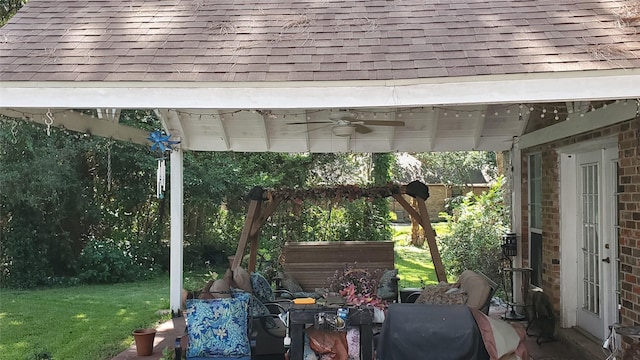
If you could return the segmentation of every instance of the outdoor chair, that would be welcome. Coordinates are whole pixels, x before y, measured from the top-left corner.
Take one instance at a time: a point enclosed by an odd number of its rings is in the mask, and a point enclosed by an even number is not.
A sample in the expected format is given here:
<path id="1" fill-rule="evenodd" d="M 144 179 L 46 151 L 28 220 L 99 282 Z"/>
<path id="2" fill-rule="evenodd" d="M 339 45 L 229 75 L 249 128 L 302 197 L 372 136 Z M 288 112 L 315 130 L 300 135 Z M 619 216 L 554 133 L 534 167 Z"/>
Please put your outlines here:
<path id="1" fill-rule="evenodd" d="M 479 272 L 474 272 L 470 270 L 465 270 L 459 277 L 457 282 L 459 289 L 463 291 L 466 298 L 465 304 L 472 308 L 479 310 L 485 314 L 489 313 L 491 300 L 498 288 L 498 284 L 493 281 L 485 275 Z M 426 295 L 424 290 L 414 292 L 407 296 L 405 303 L 414 303 L 423 295 L 424 302 L 431 303 L 445 304 L 447 300 L 455 303 L 455 296 L 459 294 L 453 291 L 450 296 L 441 296 L 436 299 L 425 299 Z M 455 287 L 452 283 L 450 287 Z"/>
<path id="2" fill-rule="evenodd" d="M 286 350 L 284 344 L 287 326 L 279 317 L 280 313 L 285 313 L 292 304 L 291 300 L 277 299 L 268 281 L 259 273 L 245 274 L 241 270 L 237 274 L 243 274 L 243 279 L 236 278 L 238 287 L 231 290 L 231 298 L 203 300 L 187 300 L 187 334 L 176 341 L 176 359 L 198 360 L 206 358 L 226 359 L 225 355 L 232 354 L 231 359 L 282 359 Z M 191 357 L 197 352 L 190 348 L 190 341 L 196 340 L 200 342 L 208 341 L 224 344 L 225 339 L 223 335 L 226 329 L 222 327 L 215 328 L 221 322 L 235 330 L 238 323 L 244 323 L 245 336 L 248 342 L 241 346 L 242 351 L 220 349 L 208 352 L 198 352 L 199 355 L 207 355 L 203 357 Z M 246 297 L 246 307 L 244 314 L 236 314 L 235 301 L 245 301 Z M 240 331 L 235 331 L 228 334 L 241 339 Z M 233 342 L 231 349 L 239 345 Z M 209 314 L 212 310 L 218 311 L 214 314 Z M 204 313 L 204 319 L 198 312 Z M 252 292 L 239 290 L 243 288 Z M 203 335 L 196 339 L 196 335 Z"/>
<path id="3" fill-rule="evenodd" d="M 271 358 L 283 358 L 286 351 L 284 344 L 284 340 L 287 334 L 287 324 L 278 316 L 287 312 L 291 302 L 287 303 L 279 302 L 274 302 L 270 303 L 264 303 L 265 307 L 269 309 L 269 314 L 253 317 L 252 322 L 251 336 L 252 342 L 252 353 L 256 358 L 268 356 Z"/>

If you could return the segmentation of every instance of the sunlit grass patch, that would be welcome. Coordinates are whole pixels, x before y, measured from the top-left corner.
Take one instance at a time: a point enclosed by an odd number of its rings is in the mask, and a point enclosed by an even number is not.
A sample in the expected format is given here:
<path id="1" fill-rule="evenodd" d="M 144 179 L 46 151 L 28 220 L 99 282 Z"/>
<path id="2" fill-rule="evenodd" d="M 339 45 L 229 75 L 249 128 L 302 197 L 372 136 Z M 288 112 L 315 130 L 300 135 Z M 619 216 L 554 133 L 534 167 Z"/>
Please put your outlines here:
<path id="1" fill-rule="evenodd" d="M 134 283 L 86 286 L 18 291 L 0 289 L 0 342 L 1 358 L 12 359 L 28 359 L 46 355 L 54 359 L 109 359 L 129 347 L 133 341 L 131 333 L 134 329 L 142 327 L 153 327 L 161 321 L 167 320 L 169 315 L 162 317 L 156 311 L 167 308 L 169 293 L 169 279 L 165 276 L 156 279 Z"/>
<path id="2" fill-rule="evenodd" d="M 420 287 L 427 284 L 435 284 L 438 282 L 428 246 L 425 241 L 424 247 L 418 247 L 410 245 L 411 237 L 411 224 L 393 224 L 393 238 L 395 242 L 395 263 L 396 267 L 399 271 L 400 280 L 399 284 L 401 288 L 413 288 Z M 448 231 L 446 223 L 433 223 L 432 226 L 438 235 L 444 234 Z"/>

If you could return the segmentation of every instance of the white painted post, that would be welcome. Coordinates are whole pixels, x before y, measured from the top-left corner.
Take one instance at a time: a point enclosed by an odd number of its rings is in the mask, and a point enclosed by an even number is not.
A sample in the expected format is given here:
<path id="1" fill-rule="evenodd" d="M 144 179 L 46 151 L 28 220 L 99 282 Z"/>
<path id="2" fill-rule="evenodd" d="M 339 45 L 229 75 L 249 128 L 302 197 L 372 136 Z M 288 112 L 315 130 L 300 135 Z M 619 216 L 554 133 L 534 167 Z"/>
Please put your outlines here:
<path id="1" fill-rule="evenodd" d="M 171 210 L 170 229 L 170 305 L 173 316 L 180 314 L 181 306 L 181 296 L 183 277 L 183 152 L 181 148 L 175 147 L 170 156 L 170 204 Z"/>

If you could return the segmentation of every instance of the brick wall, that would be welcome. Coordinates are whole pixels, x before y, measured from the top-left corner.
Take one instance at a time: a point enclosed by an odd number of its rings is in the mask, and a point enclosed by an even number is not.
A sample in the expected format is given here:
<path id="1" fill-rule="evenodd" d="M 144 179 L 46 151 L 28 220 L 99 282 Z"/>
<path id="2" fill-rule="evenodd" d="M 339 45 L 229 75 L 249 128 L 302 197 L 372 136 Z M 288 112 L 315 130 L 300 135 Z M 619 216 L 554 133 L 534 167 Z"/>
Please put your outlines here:
<path id="1" fill-rule="evenodd" d="M 635 325 L 640 325 L 640 250 L 638 242 L 640 238 L 640 209 L 638 205 L 640 201 L 640 145 L 639 135 L 640 131 L 640 117 L 632 122 L 624 124 L 619 135 L 619 189 L 621 193 L 619 197 L 619 217 L 620 229 L 619 236 L 620 282 L 622 306 L 621 313 L 622 325 L 628 326 Z M 625 355 L 625 359 L 640 360 L 640 349 L 634 345 L 633 350 L 629 349 L 630 343 L 625 341 L 625 345 L 628 349 Z M 628 356 L 631 351 L 633 356 Z"/>
<path id="2" fill-rule="evenodd" d="M 559 158 L 557 148 L 618 133 L 619 181 L 620 185 L 619 208 L 619 239 L 620 271 L 619 276 L 622 304 L 621 314 L 623 326 L 640 325 L 640 204 L 640 125 L 640 118 L 531 148 L 522 150 L 522 162 L 523 180 L 521 189 L 522 193 L 522 240 L 524 249 L 528 247 L 528 225 L 527 212 L 528 196 L 527 189 L 528 155 L 541 152 L 543 173 L 542 188 L 542 219 L 543 255 L 542 286 L 553 301 L 555 311 L 559 316 L 560 296 L 560 272 L 561 268 L 560 257 L 559 169 Z M 640 360 L 640 353 L 634 350 L 628 349 L 634 353 L 629 359 Z M 625 347 L 630 348 L 629 339 L 625 338 Z"/>

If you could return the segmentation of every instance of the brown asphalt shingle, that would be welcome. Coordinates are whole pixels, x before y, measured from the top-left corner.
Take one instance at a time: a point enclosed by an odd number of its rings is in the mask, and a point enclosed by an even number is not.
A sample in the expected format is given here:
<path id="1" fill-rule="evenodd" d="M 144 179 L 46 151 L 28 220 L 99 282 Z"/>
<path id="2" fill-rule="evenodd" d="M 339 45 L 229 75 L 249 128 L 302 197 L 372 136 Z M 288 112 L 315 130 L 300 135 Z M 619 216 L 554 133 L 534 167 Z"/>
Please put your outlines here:
<path id="1" fill-rule="evenodd" d="M 208 1 L 196 0 L 30 0 L 7 25 L 0 29 L 0 81 L 256 81 L 377 80 L 462 76 L 515 74 L 587 70 L 640 68 L 640 22 L 627 24 L 619 14 L 640 1 L 608 0 L 545 0 L 535 1 L 421 0 L 385 1 L 377 0 L 261 0 L 245 1 L 223 0 Z"/>

